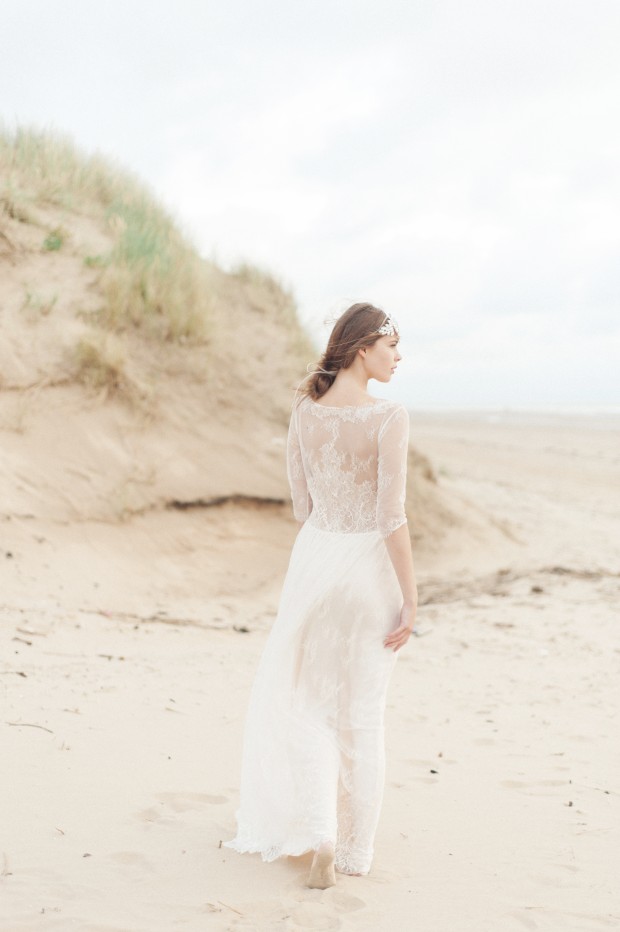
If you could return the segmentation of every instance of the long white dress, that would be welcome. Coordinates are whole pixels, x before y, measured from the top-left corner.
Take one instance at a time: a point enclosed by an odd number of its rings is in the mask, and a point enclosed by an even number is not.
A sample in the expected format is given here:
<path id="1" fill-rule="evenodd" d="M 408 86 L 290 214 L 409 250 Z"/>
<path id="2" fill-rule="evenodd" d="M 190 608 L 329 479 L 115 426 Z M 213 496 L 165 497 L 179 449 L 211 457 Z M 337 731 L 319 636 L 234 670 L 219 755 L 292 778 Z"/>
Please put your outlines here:
<path id="1" fill-rule="evenodd" d="M 383 646 L 383 638 L 398 625 L 403 597 L 383 539 L 407 521 L 404 508 L 409 425 L 407 410 L 400 403 L 377 399 L 360 406 L 330 407 L 302 395 L 293 406 L 287 442 L 287 466 L 295 517 L 303 523 L 295 539 L 276 617 L 265 646 L 253 684 L 244 733 L 240 804 L 237 814 L 237 835 L 225 845 L 241 852 L 259 852 L 267 862 L 283 855 L 298 855 L 315 848 L 326 838 L 336 842 L 336 868 L 349 873 L 368 873 L 384 787 L 384 714 L 387 685 L 398 653 Z"/>

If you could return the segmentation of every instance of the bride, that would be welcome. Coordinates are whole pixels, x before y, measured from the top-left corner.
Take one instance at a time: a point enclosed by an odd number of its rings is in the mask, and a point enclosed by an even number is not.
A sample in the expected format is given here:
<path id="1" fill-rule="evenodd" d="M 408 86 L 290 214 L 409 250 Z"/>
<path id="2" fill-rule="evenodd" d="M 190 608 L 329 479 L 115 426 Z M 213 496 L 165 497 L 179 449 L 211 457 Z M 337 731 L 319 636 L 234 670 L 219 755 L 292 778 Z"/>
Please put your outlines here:
<path id="1" fill-rule="evenodd" d="M 417 605 L 417 592 L 405 504 L 409 420 L 403 404 L 375 398 L 367 392 L 368 379 L 389 382 L 400 360 L 398 327 L 392 318 L 371 304 L 359 303 L 346 310 L 335 323 L 322 359 L 296 392 L 288 432 L 287 465 L 294 515 L 301 525 L 294 543 L 277 613 L 256 672 L 244 730 L 240 801 L 235 838 L 224 844 L 240 852 L 259 852 L 264 860 L 314 851 L 308 886 L 324 888 L 335 884 L 335 871 L 359 875 L 369 872 L 384 786 L 384 714 L 387 688 L 398 650 L 406 644 L 413 629 Z"/>

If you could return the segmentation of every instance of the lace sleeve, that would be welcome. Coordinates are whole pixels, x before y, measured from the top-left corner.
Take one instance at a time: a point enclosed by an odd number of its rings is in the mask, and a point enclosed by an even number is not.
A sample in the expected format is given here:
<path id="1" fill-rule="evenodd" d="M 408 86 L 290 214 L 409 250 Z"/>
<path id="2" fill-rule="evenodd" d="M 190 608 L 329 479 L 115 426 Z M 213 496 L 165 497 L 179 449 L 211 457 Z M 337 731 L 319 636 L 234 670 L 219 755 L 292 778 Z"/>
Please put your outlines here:
<path id="1" fill-rule="evenodd" d="M 287 472 L 291 493 L 294 517 L 301 522 L 307 520 L 312 508 L 312 501 L 308 490 L 301 450 L 299 437 L 297 408 L 294 404 L 289 425 L 287 444 Z"/>
<path id="2" fill-rule="evenodd" d="M 382 537 L 386 537 L 407 521 L 405 506 L 407 463 L 409 432 L 409 416 L 404 406 L 399 405 L 388 417 L 381 426 L 378 437 L 378 474 L 377 497 L 377 526 Z"/>

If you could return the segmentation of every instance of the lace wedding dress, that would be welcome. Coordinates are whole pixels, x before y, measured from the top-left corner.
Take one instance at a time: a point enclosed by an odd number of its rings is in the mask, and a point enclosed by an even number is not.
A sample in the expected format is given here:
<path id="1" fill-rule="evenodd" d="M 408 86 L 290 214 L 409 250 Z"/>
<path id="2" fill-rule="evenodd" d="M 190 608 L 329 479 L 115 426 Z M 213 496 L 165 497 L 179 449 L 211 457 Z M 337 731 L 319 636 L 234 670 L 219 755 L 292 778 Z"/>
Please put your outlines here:
<path id="1" fill-rule="evenodd" d="M 329 407 L 304 396 L 293 408 L 288 435 L 287 462 L 295 518 L 304 522 L 295 539 L 276 617 L 261 658 L 252 689 L 244 733 L 240 807 L 237 812 L 237 836 L 224 844 L 241 852 L 260 852 L 264 860 L 305 853 L 328 838 L 336 843 L 336 868 L 348 873 L 366 873 L 370 867 L 384 784 L 384 746 L 383 723 L 387 685 L 397 654 L 383 645 L 383 638 L 398 625 L 403 597 L 383 539 L 407 521 L 404 509 L 409 421 L 406 409 L 399 403 L 379 399 L 361 406 Z"/>

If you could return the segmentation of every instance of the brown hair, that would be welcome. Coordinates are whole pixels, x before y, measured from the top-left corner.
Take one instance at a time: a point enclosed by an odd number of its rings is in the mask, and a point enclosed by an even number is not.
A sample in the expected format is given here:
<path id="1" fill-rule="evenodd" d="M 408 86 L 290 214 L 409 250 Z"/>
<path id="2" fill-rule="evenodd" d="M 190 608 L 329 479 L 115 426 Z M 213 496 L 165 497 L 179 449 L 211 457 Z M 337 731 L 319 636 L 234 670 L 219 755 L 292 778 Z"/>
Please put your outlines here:
<path id="1" fill-rule="evenodd" d="M 333 383 L 339 370 L 346 369 L 352 364 L 359 349 L 374 344 L 382 335 L 376 332 L 388 318 L 385 312 L 369 303 L 356 303 L 348 308 L 337 320 L 330 335 L 327 346 L 318 364 L 299 389 L 300 396 L 308 395 L 315 400 L 323 396 Z"/>

